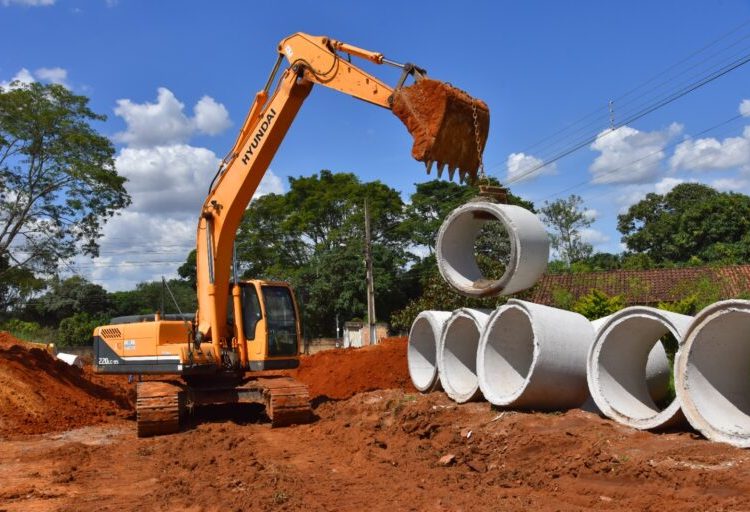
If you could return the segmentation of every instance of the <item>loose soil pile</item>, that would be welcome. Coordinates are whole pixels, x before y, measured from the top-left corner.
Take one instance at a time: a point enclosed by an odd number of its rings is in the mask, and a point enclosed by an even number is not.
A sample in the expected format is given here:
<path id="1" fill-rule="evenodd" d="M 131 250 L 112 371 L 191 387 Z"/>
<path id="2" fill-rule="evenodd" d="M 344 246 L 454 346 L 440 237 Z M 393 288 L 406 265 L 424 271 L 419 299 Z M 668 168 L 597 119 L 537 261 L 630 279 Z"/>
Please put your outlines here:
<path id="1" fill-rule="evenodd" d="M 327 398 L 334 399 L 347 399 L 358 393 L 380 389 L 403 389 L 409 391 L 416 391 L 411 382 L 406 359 L 407 337 L 383 339 L 379 344 L 357 349 L 335 350 L 325 351 L 301 358 L 300 369 L 290 374 L 309 386 L 311 399 Z"/>
<path id="2" fill-rule="evenodd" d="M 197 511 L 240 510 L 384 511 L 401 510 L 503 510 L 518 511 L 641 510 L 658 512 L 750 509 L 750 455 L 744 450 L 706 440 L 689 430 L 666 433 L 640 432 L 579 410 L 549 414 L 494 410 L 486 403 L 455 404 L 440 392 L 425 395 L 409 392 L 405 339 L 391 339 L 378 346 L 355 350 L 336 350 L 304 358 L 297 376 L 311 386 L 317 420 L 310 424 L 272 430 L 259 408 L 234 406 L 223 415 L 196 411 L 179 434 L 137 440 L 132 416 L 123 417 L 130 409 L 121 377 L 102 379 L 55 361 L 47 352 L 0 336 L 0 424 L 16 433 L 68 429 L 81 425 L 102 424 L 40 436 L 15 436 L 15 440 L 0 440 L 0 511 L 69 511 L 176 510 Z M 388 389 L 360 392 L 380 386 Z"/>
<path id="3" fill-rule="evenodd" d="M 0 331 L 0 437 L 58 431 L 106 422 L 116 417 L 130 414 L 134 397 L 129 394 L 126 382 L 122 377 L 105 379 L 91 374 L 90 367 L 83 370 L 58 360 L 44 349 L 18 340 L 6 333 Z"/>

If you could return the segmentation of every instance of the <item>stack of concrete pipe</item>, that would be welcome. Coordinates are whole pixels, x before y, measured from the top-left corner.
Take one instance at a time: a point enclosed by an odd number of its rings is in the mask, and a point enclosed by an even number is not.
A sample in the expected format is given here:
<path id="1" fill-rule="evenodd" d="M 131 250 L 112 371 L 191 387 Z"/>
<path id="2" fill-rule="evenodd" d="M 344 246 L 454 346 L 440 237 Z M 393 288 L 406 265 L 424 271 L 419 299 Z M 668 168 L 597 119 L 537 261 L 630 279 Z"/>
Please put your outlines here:
<path id="1" fill-rule="evenodd" d="M 423 311 L 415 320 L 409 333 L 408 354 L 409 373 L 416 388 L 423 393 L 442 388 L 458 404 L 483 398 L 500 407 L 530 410 L 559 410 L 581 407 L 591 408 L 620 423 L 637 429 L 662 429 L 688 423 L 709 439 L 750 448 L 750 317 L 750 301 L 736 300 L 717 302 L 692 317 L 644 306 L 628 307 L 608 317 L 591 322 L 577 313 L 513 299 L 494 311 L 463 308 L 453 311 Z M 463 205 L 450 214 L 439 231 L 437 247 L 438 266 L 444 279 L 461 294 L 473 297 L 508 295 L 532 286 L 545 270 L 549 247 L 544 227 L 532 213 L 519 207 L 480 202 Z M 511 256 L 504 275 L 497 281 L 483 277 L 474 258 L 474 242 L 484 223 L 493 218 L 503 223 L 511 242 Z M 671 335 L 678 344 L 672 370 L 662 340 Z M 669 399 L 670 375 L 674 380 L 676 398 Z"/>

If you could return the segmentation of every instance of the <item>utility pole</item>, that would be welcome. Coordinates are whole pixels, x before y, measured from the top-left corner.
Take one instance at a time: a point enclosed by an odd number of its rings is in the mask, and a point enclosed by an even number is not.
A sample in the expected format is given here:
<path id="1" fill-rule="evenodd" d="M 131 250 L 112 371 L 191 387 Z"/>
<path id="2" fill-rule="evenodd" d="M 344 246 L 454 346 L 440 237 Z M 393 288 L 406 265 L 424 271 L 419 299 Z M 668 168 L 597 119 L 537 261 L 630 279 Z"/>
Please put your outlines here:
<path id="1" fill-rule="evenodd" d="M 369 209 L 367 199 L 365 199 L 364 207 L 365 215 L 365 253 L 366 275 L 367 300 L 368 312 L 368 319 L 370 340 L 370 344 L 374 344 L 377 342 L 376 337 L 376 325 L 374 287 L 373 276 L 371 238 L 371 233 Z"/>

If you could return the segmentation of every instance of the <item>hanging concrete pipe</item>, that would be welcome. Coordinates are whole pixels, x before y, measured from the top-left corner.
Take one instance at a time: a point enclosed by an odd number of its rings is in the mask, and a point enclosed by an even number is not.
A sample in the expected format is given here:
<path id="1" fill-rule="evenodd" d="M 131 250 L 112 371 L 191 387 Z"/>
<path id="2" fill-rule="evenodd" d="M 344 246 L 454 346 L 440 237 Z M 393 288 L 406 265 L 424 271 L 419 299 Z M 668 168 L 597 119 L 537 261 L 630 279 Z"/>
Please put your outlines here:
<path id="1" fill-rule="evenodd" d="M 744 448 L 750 447 L 750 337 L 750 300 L 727 300 L 711 304 L 698 313 L 689 328 L 675 359 L 675 386 L 677 395 L 682 403 L 684 413 L 691 425 L 709 439 Z"/>
<path id="2" fill-rule="evenodd" d="M 451 312 L 439 311 L 423 311 L 417 316 L 412 325 L 409 333 L 407 355 L 409 373 L 413 384 L 420 392 L 430 392 L 440 388 L 440 382 L 438 372 L 438 350 L 444 325 L 451 316 Z"/>
<path id="3" fill-rule="evenodd" d="M 436 252 L 439 271 L 448 284 L 463 295 L 473 297 L 484 297 L 511 294 L 533 286 L 546 269 L 549 253 L 549 238 L 541 221 L 530 211 L 514 205 L 498 204 L 487 202 L 470 202 L 459 207 L 451 212 L 442 224 L 437 237 Z M 503 275 L 498 279 L 487 279 L 482 273 L 477 263 L 474 251 L 474 244 L 483 226 L 492 220 L 500 221 L 509 235 L 510 243 L 510 256 Z"/>
<path id="4" fill-rule="evenodd" d="M 438 367 L 440 383 L 448 396 L 459 404 L 479 399 L 481 395 L 478 384 L 476 371 L 477 351 L 481 334 L 489 317 L 490 310 L 462 308 L 453 312 L 443 328 L 438 355 Z"/>
<path id="5" fill-rule="evenodd" d="M 560 410 L 582 406 L 588 396 L 586 377 L 586 355 L 594 338 L 594 330 L 589 320 L 577 313 L 513 299 L 503 307 L 497 310 L 490 317 L 481 338 L 477 356 L 477 371 L 480 388 L 486 399 L 495 405 L 518 408 L 541 410 Z"/>
<path id="6" fill-rule="evenodd" d="M 587 376 L 590 393 L 601 413 L 622 424 L 639 429 L 661 428 L 678 424 L 685 420 L 680 410 L 680 401 L 674 398 L 666 405 L 658 403 L 668 400 L 669 362 L 660 339 L 669 333 L 680 343 L 693 317 L 644 306 L 630 306 L 608 317 L 599 330 L 587 358 Z"/>

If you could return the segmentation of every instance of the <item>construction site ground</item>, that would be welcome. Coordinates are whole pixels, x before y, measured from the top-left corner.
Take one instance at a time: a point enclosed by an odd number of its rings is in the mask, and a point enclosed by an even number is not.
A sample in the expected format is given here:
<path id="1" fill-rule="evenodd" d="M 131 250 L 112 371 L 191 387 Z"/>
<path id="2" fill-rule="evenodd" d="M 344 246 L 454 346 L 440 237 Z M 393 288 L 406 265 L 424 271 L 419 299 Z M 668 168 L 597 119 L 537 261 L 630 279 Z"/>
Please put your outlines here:
<path id="1" fill-rule="evenodd" d="M 64 364 L 45 352 L 0 333 L 0 511 L 78 511 L 179 510 L 194 511 L 299 510 L 344 511 L 571 510 L 750 510 L 750 452 L 705 440 L 688 428 L 662 433 L 639 432 L 578 409 L 559 413 L 499 411 L 482 402 L 456 406 L 441 391 L 421 396 L 411 388 L 406 365 L 406 340 L 399 337 L 365 349 L 328 351 L 304 358 L 296 376 L 310 385 L 316 419 L 310 424 L 271 430 L 262 410 L 253 406 L 197 410 L 179 434 L 145 439 L 136 438 L 133 409 L 134 387 L 125 377 L 102 377 Z"/>

